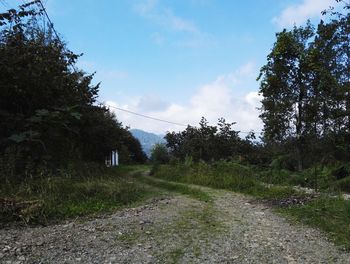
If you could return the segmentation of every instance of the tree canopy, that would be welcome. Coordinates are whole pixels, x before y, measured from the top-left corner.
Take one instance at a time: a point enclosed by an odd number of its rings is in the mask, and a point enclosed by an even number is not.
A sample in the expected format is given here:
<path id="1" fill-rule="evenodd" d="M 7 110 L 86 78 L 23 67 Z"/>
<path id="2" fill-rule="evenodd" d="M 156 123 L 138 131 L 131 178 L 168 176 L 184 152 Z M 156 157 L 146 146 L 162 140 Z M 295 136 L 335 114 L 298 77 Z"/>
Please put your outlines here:
<path id="1" fill-rule="evenodd" d="M 248 159 L 254 147 L 253 143 L 247 139 L 246 140 L 239 138 L 239 131 L 235 131 L 233 128 L 234 123 L 227 123 L 224 118 L 219 118 L 217 126 L 209 125 L 208 121 L 203 117 L 199 123 L 199 127 L 188 126 L 183 132 L 170 132 L 166 134 L 165 138 L 167 141 L 167 146 L 169 149 L 172 156 L 180 159 L 184 159 L 188 156 L 193 158 L 196 161 L 202 160 L 203 161 L 210 161 L 224 159 Z M 251 133 L 247 138 L 251 138 L 255 135 Z"/>
<path id="2" fill-rule="evenodd" d="M 126 157 L 126 162 L 144 162 L 146 158 L 139 143 L 121 123 L 117 121 L 116 116 L 105 107 L 97 104 L 96 100 L 100 85 L 91 83 L 95 74 L 88 74 L 76 67 L 76 62 L 81 55 L 76 54 L 69 50 L 66 45 L 53 31 L 51 26 L 42 22 L 42 10 L 35 8 L 36 1 L 20 6 L 18 10 L 11 9 L 0 15 L 0 153 L 2 153 L 2 164 L 8 164 L 10 155 L 15 161 L 15 167 L 23 171 L 28 161 L 34 164 L 45 163 L 52 167 L 57 167 L 78 160 L 103 163 L 105 157 L 111 150 L 120 149 Z"/>
<path id="3" fill-rule="evenodd" d="M 313 162 L 328 159 L 349 160 L 350 126 L 349 127 L 350 101 L 350 17 L 349 11 L 350 4 L 344 3 L 344 12 L 325 11 L 324 14 L 331 14 L 326 20 L 321 20 L 316 29 L 308 22 L 306 26 L 295 27 L 291 30 L 284 30 L 276 35 L 276 41 L 267 59 L 267 64 L 262 67 L 258 79 L 260 83 L 260 92 L 263 96 L 261 117 L 264 123 L 264 140 L 266 144 L 292 144 L 297 162 L 296 166 L 300 171 L 304 166 L 308 166 Z"/>

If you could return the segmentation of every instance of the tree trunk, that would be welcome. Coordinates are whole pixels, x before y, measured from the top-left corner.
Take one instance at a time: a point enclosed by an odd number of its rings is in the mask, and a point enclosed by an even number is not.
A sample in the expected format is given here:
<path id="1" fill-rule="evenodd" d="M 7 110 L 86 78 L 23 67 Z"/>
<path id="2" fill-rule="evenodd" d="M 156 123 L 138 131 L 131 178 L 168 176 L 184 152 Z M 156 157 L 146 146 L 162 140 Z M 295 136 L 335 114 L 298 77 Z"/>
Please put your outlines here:
<path id="1" fill-rule="evenodd" d="M 304 94 L 303 89 L 301 84 L 300 86 L 300 90 L 298 98 L 298 112 L 296 118 L 297 118 L 296 123 L 296 134 L 297 140 L 296 144 L 297 152 L 297 167 L 298 171 L 302 171 L 303 167 L 303 158 L 302 139 L 302 124 L 303 100 Z"/>

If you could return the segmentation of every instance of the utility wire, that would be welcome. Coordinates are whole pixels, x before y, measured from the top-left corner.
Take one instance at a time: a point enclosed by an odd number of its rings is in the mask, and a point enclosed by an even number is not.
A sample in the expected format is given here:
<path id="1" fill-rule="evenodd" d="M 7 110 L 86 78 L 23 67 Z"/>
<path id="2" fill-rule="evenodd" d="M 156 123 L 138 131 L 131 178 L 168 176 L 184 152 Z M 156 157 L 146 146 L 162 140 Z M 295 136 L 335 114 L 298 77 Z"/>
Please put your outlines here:
<path id="1" fill-rule="evenodd" d="M 54 25 L 48 14 L 46 9 L 42 1 L 43 0 L 37 0 L 36 4 L 37 3 L 39 7 L 40 8 L 41 8 L 45 15 L 49 23 L 49 25 L 53 31 L 57 39 L 62 45 L 63 47 L 63 43 L 54 27 Z M 77 70 L 73 64 L 71 63 L 70 65 L 75 73 L 77 73 Z"/>
<path id="2" fill-rule="evenodd" d="M 190 126 L 184 124 L 170 121 L 153 117 L 151 116 L 146 115 L 135 112 L 125 109 L 118 107 L 117 107 L 107 104 L 97 101 L 97 102 L 110 108 L 111 108 L 128 113 L 139 116 L 145 118 L 161 122 L 166 122 L 164 123 L 172 124 L 180 126 L 184 126 L 185 127 Z M 238 132 L 244 134 L 248 134 L 252 132 L 256 133 L 253 130 L 249 132 L 245 131 L 240 131 Z M 261 133 L 260 131 L 259 133 Z"/>
<path id="3" fill-rule="evenodd" d="M 183 124 L 170 121 L 162 119 L 157 118 L 150 116 L 138 113 L 132 111 L 117 107 L 106 104 L 99 102 L 100 103 L 108 107 L 121 111 L 136 115 L 142 117 L 157 121 L 175 125 L 187 127 L 188 125 Z"/>
<path id="4" fill-rule="evenodd" d="M 185 124 L 170 121 L 154 117 L 142 114 L 132 111 L 118 107 L 113 106 L 96 101 L 99 103 L 108 107 L 131 114 L 139 116 L 145 118 L 160 122 L 171 124 L 184 127 L 190 126 Z M 62 43 L 62 42 L 57 32 L 54 27 L 54 25 L 49 16 L 44 5 L 43 4 L 41 0 L 38 0 L 37 3 L 44 13 L 48 21 L 50 26 L 58 40 Z M 239 131 L 239 133 L 248 134 L 251 132 L 242 131 Z M 74 65 L 71 65 L 74 71 L 76 72 Z M 6 0 L 0 0 L 2 2 Z"/>
<path id="5" fill-rule="evenodd" d="M 55 35 L 60 42 L 62 43 L 58 34 L 54 27 L 54 25 L 49 16 L 46 10 L 46 9 L 43 4 L 41 0 L 38 0 L 37 2 L 39 6 L 40 8 L 41 6 L 41 8 L 49 22 L 50 26 L 55 34 Z"/>
<path id="6" fill-rule="evenodd" d="M 0 0 L 0 2 L 5 8 L 9 8 L 9 7 L 8 3 L 4 0 Z"/>

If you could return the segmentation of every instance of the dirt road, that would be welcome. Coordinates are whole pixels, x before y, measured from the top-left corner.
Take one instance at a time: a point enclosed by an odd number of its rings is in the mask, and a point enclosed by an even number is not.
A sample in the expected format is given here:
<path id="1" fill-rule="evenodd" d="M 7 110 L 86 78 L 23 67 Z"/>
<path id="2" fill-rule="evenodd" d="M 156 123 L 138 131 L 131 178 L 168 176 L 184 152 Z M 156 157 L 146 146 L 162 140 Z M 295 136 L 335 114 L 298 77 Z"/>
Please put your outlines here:
<path id="1" fill-rule="evenodd" d="M 350 263 L 350 254 L 340 251 L 318 231 L 310 228 L 291 224 L 282 217 L 277 215 L 269 208 L 260 204 L 252 203 L 249 197 L 225 191 L 200 188 L 212 197 L 212 201 L 206 202 L 196 200 L 183 195 L 169 193 L 161 198 L 154 199 L 139 207 L 121 210 L 111 215 L 106 215 L 96 219 L 72 221 L 65 224 L 44 227 L 0 229 L 0 263 Z"/>

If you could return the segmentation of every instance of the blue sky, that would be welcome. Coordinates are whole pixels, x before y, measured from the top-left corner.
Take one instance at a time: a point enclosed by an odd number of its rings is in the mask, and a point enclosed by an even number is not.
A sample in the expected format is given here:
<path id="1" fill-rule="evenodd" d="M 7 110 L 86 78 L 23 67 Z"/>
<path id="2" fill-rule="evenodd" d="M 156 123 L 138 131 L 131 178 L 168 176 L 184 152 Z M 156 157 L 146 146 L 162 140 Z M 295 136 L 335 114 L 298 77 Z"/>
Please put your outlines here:
<path id="1" fill-rule="evenodd" d="M 108 104 L 155 117 L 185 124 L 197 124 L 201 116 L 205 116 L 211 123 L 215 123 L 218 118 L 223 117 L 232 122 L 237 122 L 236 129 L 260 131 L 262 127 L 258 110 L 260 97 L 257 93 L 259 85 L 256 81 L 260 67 L 266 62 L 266 57 L 275 40 L 275 33 L 294 24 L 301 25 L 309 18 L 318 21 L 321 11 L 331 5 L 335 5 L 335 0 L 258 0 L 252 1 L 234 0 L 82 0 L 43 0 L 56 29 L 74 52 L 84 54 L 79 63 L 79 67 L 89 72 L 97 71 L 95 82 L 101 82 L 100 100 Z M 126 125 L 157 133 L 163 133 L 169 130 L 178 130 L 184 128 L 149 120 L 118 111 L 116 111 L 117 118 Z M 7 1 L 9 6 L 13 6 L 24 1 Z"/>

